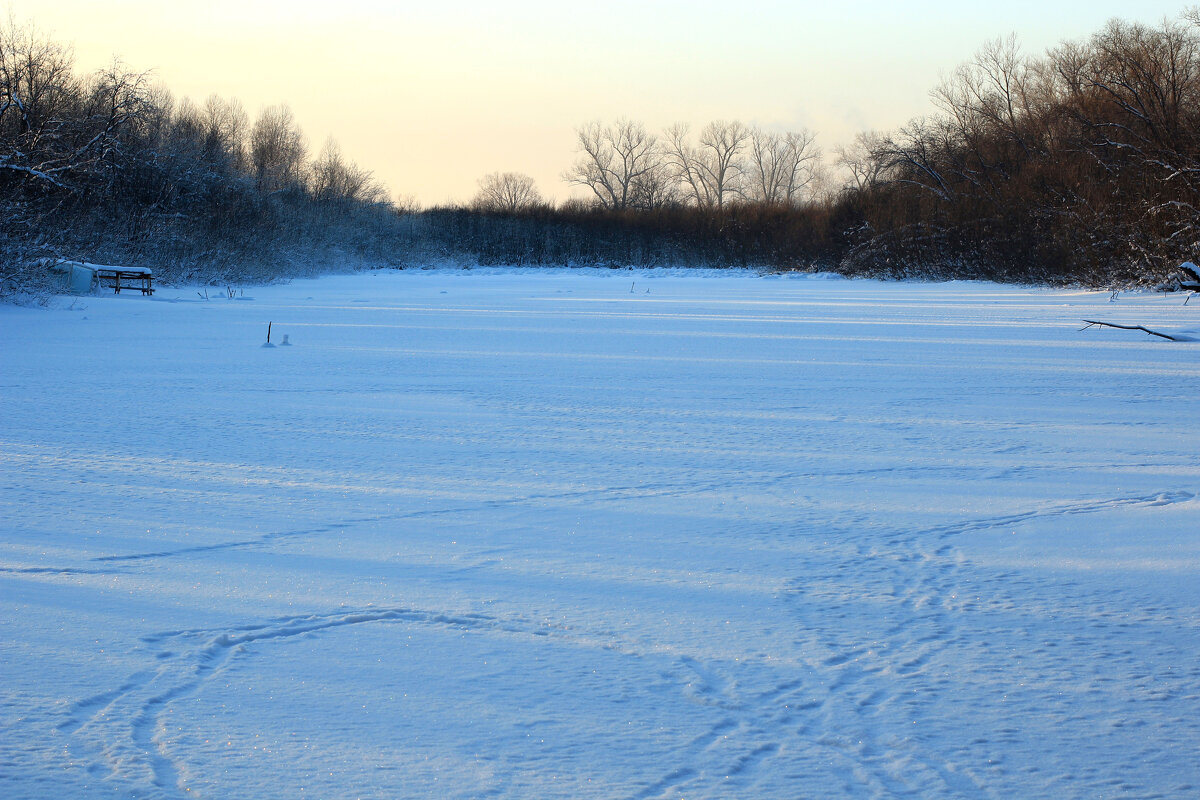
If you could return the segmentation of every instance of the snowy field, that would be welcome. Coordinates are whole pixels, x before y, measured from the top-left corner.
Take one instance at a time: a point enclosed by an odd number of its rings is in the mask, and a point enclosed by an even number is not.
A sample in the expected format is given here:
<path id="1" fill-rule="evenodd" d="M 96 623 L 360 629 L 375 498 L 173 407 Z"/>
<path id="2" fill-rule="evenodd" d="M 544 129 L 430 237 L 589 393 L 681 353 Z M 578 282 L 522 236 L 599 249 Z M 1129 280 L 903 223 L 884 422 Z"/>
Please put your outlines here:
<path id="1" fill-rule="evenodd" d="M 52 311 L 0 306 L 0 798 L 690 798 L 1196 798 L 1200 788 L 1200 346 L 1114 329 L 1079 330 L 1085 317 L 1176 331 L 1200 328 L 1200 305 L 1176 296 L 1103 294 L 964 284 L 893 284 L 813 278 L 582 271 L 513 273 L 480 271 L 370 273 L 257 288 L 204 301 L 193 288 L 62 300 Z"/>

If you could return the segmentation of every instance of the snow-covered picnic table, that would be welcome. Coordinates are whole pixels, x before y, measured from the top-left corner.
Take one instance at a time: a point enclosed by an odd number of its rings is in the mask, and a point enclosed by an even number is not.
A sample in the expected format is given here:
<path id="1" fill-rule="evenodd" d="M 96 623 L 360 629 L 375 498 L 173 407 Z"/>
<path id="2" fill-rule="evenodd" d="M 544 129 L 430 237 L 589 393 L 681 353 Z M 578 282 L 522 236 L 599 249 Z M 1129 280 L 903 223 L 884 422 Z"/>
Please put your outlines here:
<path id="1" fill-rule="evenodd" d="M 96 274 L 101 286 L 114 287 L 115 293 L 119 294 L 122 288 L 139 290 L 145 295 L 153 294 L 152 281 L 152 272 L 149 268 L 133 267 L 115 267 L 94 265 Z M 124 288 L 121 281 L 125 281 Z"/>

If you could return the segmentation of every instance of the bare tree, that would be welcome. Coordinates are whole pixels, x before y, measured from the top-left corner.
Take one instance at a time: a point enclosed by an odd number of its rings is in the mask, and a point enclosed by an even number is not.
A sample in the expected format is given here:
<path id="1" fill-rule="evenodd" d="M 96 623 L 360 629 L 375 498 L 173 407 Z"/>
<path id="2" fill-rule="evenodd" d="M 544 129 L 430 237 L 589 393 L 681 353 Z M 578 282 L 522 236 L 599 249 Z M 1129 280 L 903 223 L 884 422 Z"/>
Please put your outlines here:
<path id="1" fill-rule="evenodd" d="M 68 188 L 67 175 L 93 159 L 97 151 L 87 137 L 87 126 L 80 125 L 83 85 L 73 74 L 73 57 L 69 49 L 46 39 L 34 28 L 19 26 L 11 16 L 0 27 L 0 170 L 46 189 L 59 190 Z"/>
<path id="2" fill-rule="evenodd" d="M 660 165 L 656 136 L 648 133 L 641 123 L 623 119 L 607 126 L 594 121 L 577 129 L 578 161 L 563 176 L 568 183 L 585 187 L 592 191 L 598 203 L 605 208 L 621 210 L 634 206 L 639 184 Z"/>
<path id="3" fill-rule="evenodd" d="M 309 186 L 312 196 L 319 200 L 350 200 L 368 203 L 381 202 L 386 196 L 386 191 L 375 181 L 371 172 L 345 160 L 336 141 L 330 136 L 323 147 L 321 152 L 311 166 Z"/>
<path id="4" fill-rule="evenodd" d="M 255 178 L 261 190 L 270 192 L 298 186 L 303 183 L 306 147 L 300 130 L 289 107 L 285 104 L 264 108 L 250 131 L 250 159 Z"/>
<path id="5" fill-rule="evenodd" d="M 513 213 L 542 204 L 544 200 L 536 187 L 534 179 L 526 174 L 514 172 L 495 172 L 486 175 L 478 181 L 479 189 L 471 204 L 476 210 Z"/>
<path id="6" fill-rule="evenodd" d="M 410 193 L 399 194 L 391 204 L 394 211 L 397 215 L 413 215 L 421 212 L 422 206 L 420 202 L 416 196 Z"/>
<path id="7" fill-rule="evenodd" d="M 0 27 L 0 129 L 8 128 L 20 136 L 39 130 L 49 118 L 63 116 L 79 87 L 73 72 L 73 54 L 69 48 L 45 38 L 32 26 L 19 26 L 11 15 Z"/>
<path id="8" fill-rule="evenodd" d="M 745 168 L 743 153 L 750 139 L 750 130 L 738 121 L 713 121 L 701 131 L 697 144 L 693 145 L 689 140 L 689 126 L 677 123 L 666 131 L 666 154 L 678 180 L 690 198 L 697 206 L 705 208 L 720 208 L 732 198 L 741 195 Z"/>
<path id="9" fill-rule="evenodd" d="M 976 196 L 986 196 L 990 202 L 999 202 L 1003 188 L 1031 159 L 1044 153 L 1044 133 L 1034 121 L 1041 116 L 1032 105 L 1043 101 L 1043 71 L 1022 54 L 1016 36 L 990 41 L 977 52 L 973 60 L 960 66 L 931 95 L 943 113 L 941 120 L 953 145 L 946 150 L 945 170 L 956 177 L 965 191 Z"/>
<path id="10" fill-rule="evenodd" d="M 1186 120 L 1189 112 L 1195 107 L 1200 79 L 1200 41 L 1193 31 L 1179 24 L 1165 23 L 1157 29 L 1113 20 L 1092 41 L 1093 57 L 1090 63 L 1090 82 L 1114 112 L 1126 118 L 1124 127 L 1110 126 L 1113 130 L 1108 135 L 1110 144 L 1121 143 L 1123 149 L 1136 148 L 1139 156 L 1155 158 L 1184 149 L 1191 130 Z"/>
<path id="11" fill-rule="evenodd" d="M 206 101 L 200 112 L 203 124 L 204 136 L 204 152 L 209 161 L 223 161 L 234 169 L 244 168 L 246 161 L 245 145 L 248 131 L 248 116 L 240 102 L 235 99 L 226 100 L 213 93 Z"/>
<path id="12" fill-rule="evenodd" d="M 660 145 L 656 144 L 649 166 L 641 176 L 635 181 L 631 192 L 630 207 L 642 210 L 650 210 L 677 206 L 683 204 L 683 197 L 678 179 L 670 166 Z"/>
<path id="13" fill-rule="evenodd" d="M 147 111 L 143 123 L 147 140 L 157 145 L 170 136 L 171 130 L 177 105 L 172 92 L 164 85 L 156 83 L 151 85 L 147 91 Z"/>
<path id="14" fill-rule="evenodd" d="M 952 201 L 957 193 L 952 177 L 946 168 L 947 156 L 953 152 L 953 127 L 944 119 L 915 118 L 895 133 L 879 140 L 873 157 L 879 161 L 879 175 L 891 183 L 916 187 L 926 191 L 942 201 Z"/>
<path id="15" fill-rule="evenodd" d="M 1137 210 L 1145 217 L 1131 225 L 1138 233 L 1157 223 L 1161 240 L 1189 244 L 1192 253 L 1200 240 L 1200 153 L 1200 114 L 1200 38 L 1192 26 L 1165 21 L 1157 28 L 1111 20 L 1091 41 L 1092 57 L 1087 64 L 1088 87 L 1077 108 L 1077 118 L 1083 122 L 1091 140 L 1088 148 L 1122 196 L 1128 211 Z M 1149 239 L 1145 244 L 1148 261 L 1154 261 L 1161 245 Z M 1187 19 L 1194 22 L 1195 10 Z"/>
<path id="16" fill-rule="evenodd" d="M 836 148 L 837 159 L 836 164 L 848 174 L 849 180 L 848 187 L 860 191 L 873 188 L 879 183 L 884 164 L 879 154 L 883 137 L 875 131 L 857 133 L 853 143 Z"/>
<path id="17" fill-rule="evenodd" d="M 745 193 L 749 199 L 771 205 L 795 206 L 811 194 L 818 175 L 820 152 L 815 146 L 815 134 L 807 130 L 783 133 L 769 132 L 754 127 L 750 132 L 749 158 L 746 170 Z"/>
<path id="18" fill-rule="evenodd" d="M 82 111 L 75 124 L 55 123 L 55 135 L 38 137 L 69 143 L 69 153 L 60 158 L 62 174 L 74 174 L 77 179 L 76 188 L 82 183 L 108 189 L 127 184 L 129 177 L 121 173 L 129 173 L 136 165 L 146 160 L 142 145 L 146 137 L 148 123 L 155 114 L 149 75 L 129 70 L 115 58 L 109 66 L 93 74 L 86 83 L 80 106 Z"/>
<path id="19" fill-rule="evenodd" d="M 1023 128 L 1030 115 L 1031 91 L 1035 75 L 1031 60 L 1022 55 L 1016 35 L 990 41 L 979 50 L 972 61 L 962 65 L 932 93 L 933 100 L 958 126 L 965 142 L 984 135 L 999 133 L 1028 152 L 1032 143 L 1027 141 Z"/>

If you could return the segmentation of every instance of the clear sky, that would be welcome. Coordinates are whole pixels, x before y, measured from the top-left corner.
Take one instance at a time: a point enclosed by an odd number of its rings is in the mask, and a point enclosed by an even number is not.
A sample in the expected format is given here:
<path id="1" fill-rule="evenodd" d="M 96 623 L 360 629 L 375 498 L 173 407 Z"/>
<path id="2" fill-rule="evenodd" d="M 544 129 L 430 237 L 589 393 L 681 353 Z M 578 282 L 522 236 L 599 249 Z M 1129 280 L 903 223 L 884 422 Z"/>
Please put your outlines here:
<path id="1" fill-rule="evenodd" d="M 573 161 L 574 129 L 583 122 L 628 116 L 656 130 L 681 120 L 699 126 L 713 119 L 733 119 L 783 130 L 809 127 L 826 153 L 866 129 L 888 130 L 930 110 L 929 89 L 990 39 L 1016 32 L 1027 52 L 1039 53 L 1065 39 L 1084 39 L 1113 17 L 1151 23 L 1180 14 L 1188 0 L 1006 0 L 981 4 L 938 0 L 826 0 L 822 2 L 678 2 L 662 0 L 549 1 L 403 0 L 211 0 L 201 3 L 166 0 L 12 0 L 8 4 L 18 22 L 31 22 L 47 35 L 74 47 L 78 69 L 90 72 L 118 56 L 135 71 L 151 70 L 174 94 L 201 102 L 212 93 L 240 99 L 253 119 L 264 105 L 289 103 L 314 152 L 332 134 L 349 158 L 374 171 L 394 195 L 411 194 L 425 204 L 469 199 L 483 173 L 512 170 L 531 174 L 545 194 L 563 199 L 570 192 L 559 176 Z"/>

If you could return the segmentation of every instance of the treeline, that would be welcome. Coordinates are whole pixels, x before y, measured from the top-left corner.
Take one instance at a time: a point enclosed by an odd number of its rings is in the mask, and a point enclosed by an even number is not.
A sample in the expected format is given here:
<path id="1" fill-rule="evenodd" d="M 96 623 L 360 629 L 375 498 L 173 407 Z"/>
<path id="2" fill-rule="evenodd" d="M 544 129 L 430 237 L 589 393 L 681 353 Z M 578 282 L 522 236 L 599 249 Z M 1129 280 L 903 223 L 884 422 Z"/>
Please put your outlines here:
<path id="1" fill-rule="evenodd" d="M 416 240 L 443 258 L 475 260 L 482 264 L 591 266 L 810 267 L 831 255 L 829 210 L 818 201 L 824 176 L 814 134 L 804 130 L 785 133 L 766 131 L 735 121 L 713 121 L 694 134 L 682 123 L 656 135 L 638 121 L 623 119 L 610 124 L 592 122 L 577 130 L 578 161 L 562 176 L 567 183 L 587 189 L 588 197 L 554 205 L 544 202 L 531 177 L 515 172 L 492 173 L 479 180 L 479 192 L 467 206 L 434 208 L 421 214 Z"/>
<path id="2" fill-rule="evenodd" d="M 1113 21 L 1085 42 L 1063 44 L 1041 56 L 1024 56 L 1013 38 L 990 43 L 932 92 L 937 110 L 890 133 L 866 133 L 825 160 L 810 131 L 774 132 L 722 120 L 694 131 L 681 124 L 655 133 L 636 121 L 594 122 L 577 129 L 577 159 L 561 177 L 586 198 L 548 204 L 527 175 L 495 172 L 480 179 L 479 193 L 468 205 L 421 210 L 391 202 L 369 172 L 346 160 L 331 140 L 313 157 L 287 107 L 265 108 L 252 123 L 238 102 L 213 96 L 202 105 L 181 101 L 118 63 L 91 76 L 76 76 L 68 49 L 9 23 L 0 32 L 0 292 L 37 288 L 49 260 L 66 258 L 151 267 L 166 281 L 250 281 L 349 267 L 439 263 L 563 266 L 747 266 L 789 270 L 831 270 L 853 275 L 1121 285 L 1160 282 L 1183 260 L 1196 260 L 1200 230 L 1200 14 L 1153 26 Z"/>
<path id="3" fill-rule="evenodd" d="M 824 269 L 859 275 L 1121 285 L 1162 282 L 1182 260 L 1196 260 L 1200 235 L 1200 18 L 1196 13 L 1154 26 L 1113 21 L 1086 42 L 1064 44 L 1039 57 L 1024 56 L 1014 38 L 989 43 L 933 92 L 937 111 L 890 133 L 865 133 L 835 154 L 843 185 L 834 187 L 825 175 L 810 133 L 771 134 L 733 122 L 713 122 L 694 137 L 680 125 L 656 135 L 629 119 L 578 129 L 578 160 L 563 179 L 592 193 L 586 210 L 574 204 L 551 210 L 526 193 L 526 202 L 497 202 L 497 187 L 521 175 L 489 175 L 472 207 L 483 216 L 436 211 L 457 240 L 496 262 L 689 263 L 708 266 L 752 265 L 783 269 Z"/>
<path id="4" fill-rule="evenodd" d="M 311 158 L 301 131 L 286 106 L 265 108 L 252 123 L 238 101 L 212 96 L 202 105 L 177 101 L 164 89 L 118 63 L 89 76 L 77 75 L 69 49 L 11 21 L 0 26 L 0 293 L 34 292 L 48 280 L 47 265 L 61 259 L 151 267 L 164 280 L 213 282 L 259 280 L 327 269 L 330 264 L 394 264 L 406 241 L 399 214 L 371 173 L 346 160 L 332 140 Z"/>
<path id="5" fill-rule="evenodd" d="M 463 207 L 434 207 L 412 217 L 413 251 L 425 262 L 466 264 L 565 267 L 674 267 L 804 269 L 831 269 L 837 266 L 827 260 L 834 248 L 827 238 L 832 229 L 823 210 L 738 203 L 717 211 L 679 205 L 654 209 L 615 210 L 582 203 L 566 203 L 559 206 L 537 205 L 513 211 L 494 211 Z"/>

